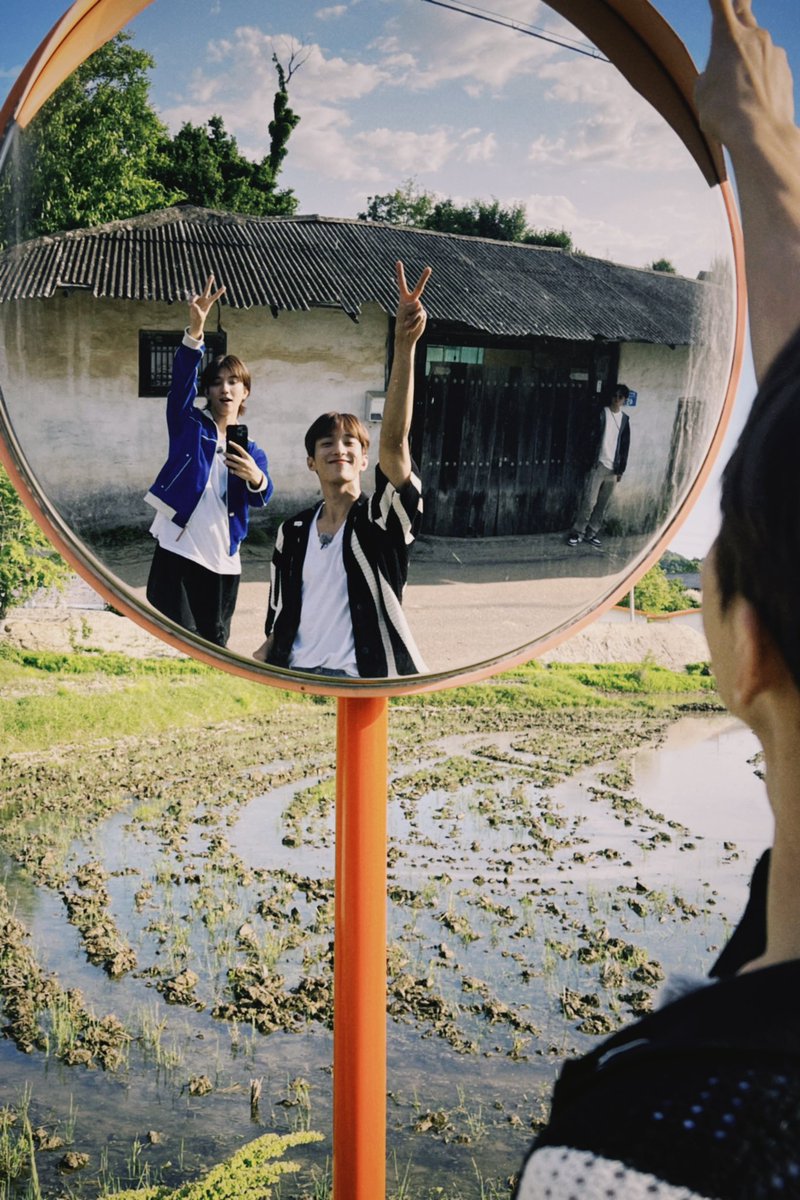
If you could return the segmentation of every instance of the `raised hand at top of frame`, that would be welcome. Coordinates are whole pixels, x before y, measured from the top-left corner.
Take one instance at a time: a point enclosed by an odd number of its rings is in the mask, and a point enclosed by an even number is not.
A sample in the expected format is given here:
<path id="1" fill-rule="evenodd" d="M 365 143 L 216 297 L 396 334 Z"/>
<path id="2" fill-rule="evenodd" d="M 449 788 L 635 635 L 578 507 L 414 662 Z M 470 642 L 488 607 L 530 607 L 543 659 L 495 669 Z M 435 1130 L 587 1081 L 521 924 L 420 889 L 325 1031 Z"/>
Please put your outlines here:
<path id="1" fill-rule="evenodd" d="M 414 288 L 409 290 L 402 261 L 396 261 L 396 274 L 399 296 L 396 312 L 395 338 L 396 344 L 411 347 L 418 341 L 424 331 L 427 320 L 427 313 L 420 299 L 432 271 L 430 267 L 424 268 Z"/>
<path id="2" fill-rule="evenodd" d="M 215 303 L 224 295 L 226 290 L 225 285 L 215 290 L 215 279 L 213 274 L 207 278 L 203 291 L 190 297 L 189 304 L 189 322 L 188 329 L 191 336 L 197 339 L 202 338 L 205 322 L 210 311 Z"/>

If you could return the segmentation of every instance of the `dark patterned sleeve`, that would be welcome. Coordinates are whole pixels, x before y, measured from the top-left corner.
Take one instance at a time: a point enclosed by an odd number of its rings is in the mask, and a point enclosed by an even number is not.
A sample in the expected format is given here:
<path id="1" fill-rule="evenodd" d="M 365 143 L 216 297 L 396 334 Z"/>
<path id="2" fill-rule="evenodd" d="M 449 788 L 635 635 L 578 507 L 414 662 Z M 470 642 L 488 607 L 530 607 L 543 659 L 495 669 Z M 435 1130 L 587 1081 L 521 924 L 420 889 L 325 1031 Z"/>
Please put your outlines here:
<path id="1" fill-rule="evenodd" d="M 380 528 L 384 530 L 396 541 L 408 546 L 414 541 L 419 531 L 423 511 L 422 488 L 416 465 L 412 463 L 412 472 L 407 482 L 399 489 L 395 488 L 385 475 L 378 463 L 376 467 L 376 487 L 370 502 L 369 511 L 370 520 Z"/>
<path id="2" fill-rule="evenodd" d="M 269 637 L 282 607 L 282 570 L 284 539 L 284 526 L 280 525 L 270 565 L 270 588 L 268 606 L 265 624 L 265 635 Z"/>

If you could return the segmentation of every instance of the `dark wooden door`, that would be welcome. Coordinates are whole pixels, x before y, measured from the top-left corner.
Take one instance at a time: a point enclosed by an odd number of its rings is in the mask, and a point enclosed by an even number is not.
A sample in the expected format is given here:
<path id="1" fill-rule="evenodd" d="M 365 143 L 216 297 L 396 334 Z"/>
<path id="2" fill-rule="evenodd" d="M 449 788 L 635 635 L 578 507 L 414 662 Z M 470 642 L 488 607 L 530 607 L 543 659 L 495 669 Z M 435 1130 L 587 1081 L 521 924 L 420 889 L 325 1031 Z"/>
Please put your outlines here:
<path id="1" fill-rule="evenodd" d="M 425 509 L 424 532 L 441 536 L 491 536 L 548 532 L 568 527 L 582 481 L 577 442 L 591 396 L 588 380 L 573 381 L 564 370 L 449 363 L 436 365 L 425 380 L 417 379 L 412 444 L 422 477 Z"/>

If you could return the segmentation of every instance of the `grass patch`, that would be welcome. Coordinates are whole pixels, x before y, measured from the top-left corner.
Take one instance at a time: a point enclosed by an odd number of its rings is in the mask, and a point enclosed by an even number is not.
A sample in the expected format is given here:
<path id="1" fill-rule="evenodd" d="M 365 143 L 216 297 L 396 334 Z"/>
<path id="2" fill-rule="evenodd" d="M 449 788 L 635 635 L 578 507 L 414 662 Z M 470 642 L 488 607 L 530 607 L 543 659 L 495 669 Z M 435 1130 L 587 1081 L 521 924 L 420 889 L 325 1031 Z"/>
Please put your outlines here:
<path id="1" fill-rule="evenodd" d="M 6 695 L 0 701 L 0 742 L 4 753 L 41 750 L 53 745 L 89 741 L 100 737 L 114 739 L 134 735 L 154 735 L 165 731 L 209 726 L 245 716 L 264 716 L 287 704 L 288 696 L 279 690 L 242 679 L 191 660 L 135 659 L 117 654 L 53 654 L 49 652 L 5 651 L 0 658 L 0 686 Z M 306 702 L 293 694 L 291 703 Z M 114 687 L 103 686 L 114 680 Z"/>
<path id="2" fill-rule="evenodd" d="M 704 664 L 694 664 L 691 671 L 677 672 L 647 661 L 640 663 L 581 664 L 561 663 L 541 664 L 535 661 L 522 665 L 486 682 L 415 698 L 417 703 L 436 706 L 455 706 L 539 711 L 548 709 L 636 707 L 646 710 L 667 706 L 691 694 L 713 700 L 716 686 L 713 676 L 704 671 Z"/>
<path id="3" fill-rule="evenodd" d="M 289 703 L 335 702 L 300 696 L 245 680 L 189 659 L 133 658 L 117 653 L 27 651 L 0 647 L 0 687 L 6 696 L 0 700 L 0 742 L 5 753 L 37 750 L 60 744 L 211 726 L 245 716 L 264 716 Z M 646 712 L 665 707 L 693 695 L 713 702 L 715 681 L 701 663 L 686 672 L 674 672 L 651 662 L 598 664 L 543 664 L 533 661 L 486 682 L 396 701 L 402 706 L 530 711 L 632 707 Z"/>

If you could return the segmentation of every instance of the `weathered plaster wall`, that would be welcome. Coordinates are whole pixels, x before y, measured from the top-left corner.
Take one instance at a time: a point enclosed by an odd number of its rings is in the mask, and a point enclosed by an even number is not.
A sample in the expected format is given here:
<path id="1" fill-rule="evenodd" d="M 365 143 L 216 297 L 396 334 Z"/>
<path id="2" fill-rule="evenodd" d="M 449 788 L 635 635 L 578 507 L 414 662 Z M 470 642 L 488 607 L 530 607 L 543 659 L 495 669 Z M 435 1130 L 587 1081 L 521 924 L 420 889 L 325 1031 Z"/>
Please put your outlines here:
<path id="1" fill-rule="evenodd" d="M 32 467 L 62 510 L 89 526 L 104 527 L 150 522 L 150 509 L 141 500 L 166 456 L 165 400 L 138 397 L 138 330 L 181 330 L 187 318 L 183 307 L 97 300 L 83 293 L 59 293 L 52 299 L 3 306 L 0 369 L 6 401 Z M 276 320 L 264 308 L 246 311 L 222 309 L 229 351 L 240 356 L 252 370 L 253 386 L 245 419 L 252 437 L 267 450 L 276 491 L 266 515 L 273 520 L 312 501 L 317 493 L 314 476 L 307 470 L 303 436 L 309 424 L 322 410 L 337 409 L 365 416 L 365 390 L 384 390 L 387 318 L 376 305 L 365 306 L 358 326 L 340 311 L 315 309 L 307 313 L 281 313 Z M 380 426 L 369 426 L 375 448 Z"/>
<path id="2" fill-rule="evenodd" d="M 613 505 L 608 511 L 608 518 L 616 517 L 627 531 L 641 532 L 655 527 L 658 511 L 667 486 L 667 471 L 679 398 L 686 394 L 690 358 L 688 348 L 629 343 L 620 347 L 619 381 L 639 393 L 636 407 L 626 409 L 631 425 L 631 444 L 627 470 L 615 493 Z"/>

